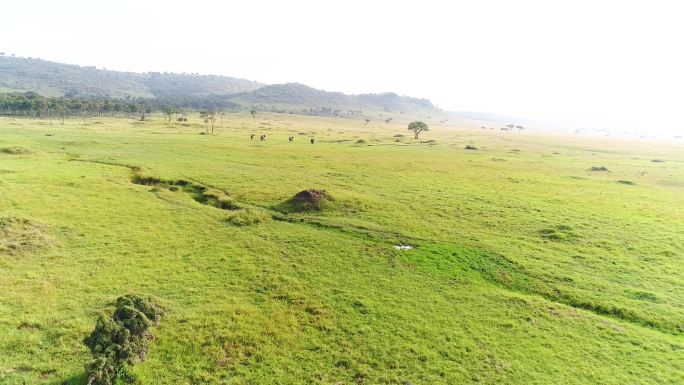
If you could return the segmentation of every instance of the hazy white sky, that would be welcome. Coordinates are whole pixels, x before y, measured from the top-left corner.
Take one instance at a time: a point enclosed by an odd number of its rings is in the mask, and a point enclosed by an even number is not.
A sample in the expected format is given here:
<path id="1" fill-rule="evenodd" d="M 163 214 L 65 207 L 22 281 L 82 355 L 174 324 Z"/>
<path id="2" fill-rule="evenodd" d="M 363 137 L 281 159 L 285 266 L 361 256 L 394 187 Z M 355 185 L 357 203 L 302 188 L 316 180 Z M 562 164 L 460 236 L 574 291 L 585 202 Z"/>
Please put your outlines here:
<path id="1" fill-rule="evenodd" d="M 82 65 L 94 65 L 116 70 L 194 72 L 229 75 L 268 83 L 299 82 L 327 90 L 354 93 L 388 91 L 428 98 L 444 109 L 486 111 L 534 118 L 559 119 L 594 126 L 655 129 L 684 133 L 684 127 L 679 121 L 684 104 L 683 1 L 578 0 L 378 1 L 266 1 L 218 1 L 72 0 L 48 1 L 4 1 L 0 18 L 0 51 Z"/>

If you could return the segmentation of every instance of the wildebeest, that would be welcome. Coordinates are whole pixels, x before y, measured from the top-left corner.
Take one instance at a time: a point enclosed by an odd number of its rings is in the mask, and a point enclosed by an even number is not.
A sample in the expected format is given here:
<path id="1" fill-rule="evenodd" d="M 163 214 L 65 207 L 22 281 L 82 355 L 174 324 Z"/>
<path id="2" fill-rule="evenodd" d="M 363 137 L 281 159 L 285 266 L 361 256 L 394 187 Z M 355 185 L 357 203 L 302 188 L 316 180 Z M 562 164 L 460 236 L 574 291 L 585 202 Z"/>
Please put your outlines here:
<path id="1" fill-rule="evenodd" d="M 311 138 L 310 141 L 311 144 L 314 144 L 315 143 L 315 139 L 313 138 Z"/>
<path id="2" fill-rule="evenodd" d="M 289 142 L 293 142 L 294 138 L 295 137 L 291 136 L 288 138 Z"/>
<path id="3" fill-rule="evenodd" d="M 250 140 L 254 140 L 253 139 L 255 135 L 256 134 L 251 133 L 253 134 L 250 134 Z"/>
<path id="4" fill-rule="evenodd" d="M 260 141 L 265 141 L 266 137 L 265 133 L 264 135 L 263 133 L 260 137 Z"/>

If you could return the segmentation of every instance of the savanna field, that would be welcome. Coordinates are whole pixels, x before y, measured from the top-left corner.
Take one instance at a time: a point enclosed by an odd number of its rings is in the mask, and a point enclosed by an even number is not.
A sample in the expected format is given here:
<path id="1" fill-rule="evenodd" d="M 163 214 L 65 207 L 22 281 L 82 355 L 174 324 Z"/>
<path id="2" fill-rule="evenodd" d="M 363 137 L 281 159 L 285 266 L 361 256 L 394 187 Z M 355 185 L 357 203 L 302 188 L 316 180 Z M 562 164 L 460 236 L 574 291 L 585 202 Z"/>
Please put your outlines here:
<path id="1" fill-rule="evenodd" d="M 225 115 L 209 135 L 197 114 L 186 123 L 167 122 L 159 114 L 144 122 L 131 119 L 45 120 L 0 118 L 0 384 L 86 384 L 84 367 L 92 358 L 83 340 L 93 329 L 97 317 L 124 293 L 153 298 L 164 310 L 143 361 L 131 367 L 139 384 L 684 384 L 684 145 L 547 135 L 531 130 L 512 132 L 479 129 L 479 124 L 428 122 L 432 128 L 415 141 L 402 120 L 391 123 L 263 113 Z"/>

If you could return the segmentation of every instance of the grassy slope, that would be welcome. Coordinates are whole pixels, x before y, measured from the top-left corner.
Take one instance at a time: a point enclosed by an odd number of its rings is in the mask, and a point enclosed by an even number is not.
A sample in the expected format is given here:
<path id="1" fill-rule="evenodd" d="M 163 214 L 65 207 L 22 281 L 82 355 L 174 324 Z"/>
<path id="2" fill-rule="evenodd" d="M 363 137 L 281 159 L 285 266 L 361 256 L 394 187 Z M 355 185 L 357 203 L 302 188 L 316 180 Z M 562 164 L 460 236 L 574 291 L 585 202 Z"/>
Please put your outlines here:
<path id="1" fill-rule="evenodd" d="M 135 368 L 142 383 L 294 384 L 299 383 L 433 384 L 476 383 L 656 384 L 684 382 L 684 284 L 684 153 L 679 146 L 592 141 L 465 129 L 430 131 L 422 140 L 437 140 L 433 145 L 393 136 L 407 133 L 401 124 L 363 127 L 358 121 L 265 115 L 254 123 L 246 116 L 230 116 L 214 136 L 196 135 L 203 128 L 114 120 L 82 126 L 75 121 L 50 127 L 46 122 L 0 119 L 0 147 L 21 146 L 32 150 L 31 154 L 0 154 L 0 216 L 22 216 L 45 224 L 56 245 L 44 251 L 0 258 L 0 384 L 79 382 L 88 355 L 80 340 L 92 329 L 97 312 L 116 296 L 128 292 L 156 296 L 170 310 L 158 329 L 147 361 Z M 271 208 L 305 188 L 327 188 L 337 200 L 321 214 L 292 214 L 303 222 L 268 221 L 240 228 L 225 222 L 230 213 L 195 202 L 187 194 L 132 184 L 129 168 L 92 161 L 142 166 L 146 174 L 165 179 L 184 178 L 224 190 L 242 204 Z M 417 250 L 397 252 L 390 247 L 397 241 L 418 245 Z M 250 131 L 268 134 L 267 143 L 249 142 Z M 589 172 L 590 166 L 606 166 L 611 172 Z M 312 132 L 319 141 L 314 147 L 307 142 Z M 616 180 L 632 180 L 636 185 L 619 184 Z M 471 142 L 479 151 L 463 150 Z"/>

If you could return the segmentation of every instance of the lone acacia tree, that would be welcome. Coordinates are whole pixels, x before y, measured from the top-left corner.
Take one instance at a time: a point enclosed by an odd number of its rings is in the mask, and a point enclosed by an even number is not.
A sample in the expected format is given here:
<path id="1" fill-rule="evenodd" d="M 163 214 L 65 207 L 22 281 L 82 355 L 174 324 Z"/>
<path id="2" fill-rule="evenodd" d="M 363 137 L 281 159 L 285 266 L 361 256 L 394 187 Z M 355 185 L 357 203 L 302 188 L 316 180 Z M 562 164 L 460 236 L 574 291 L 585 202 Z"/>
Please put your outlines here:
<path id="1" fill-rule="evenodd" d="M 427 124 L 421 121 L 412 121 L 408 126 L 408 130 L 413 132 L 416 140 L 417 139 L 419 138 L 419 134 L 424 131 L 429 131 L 429 128 Z"/>

